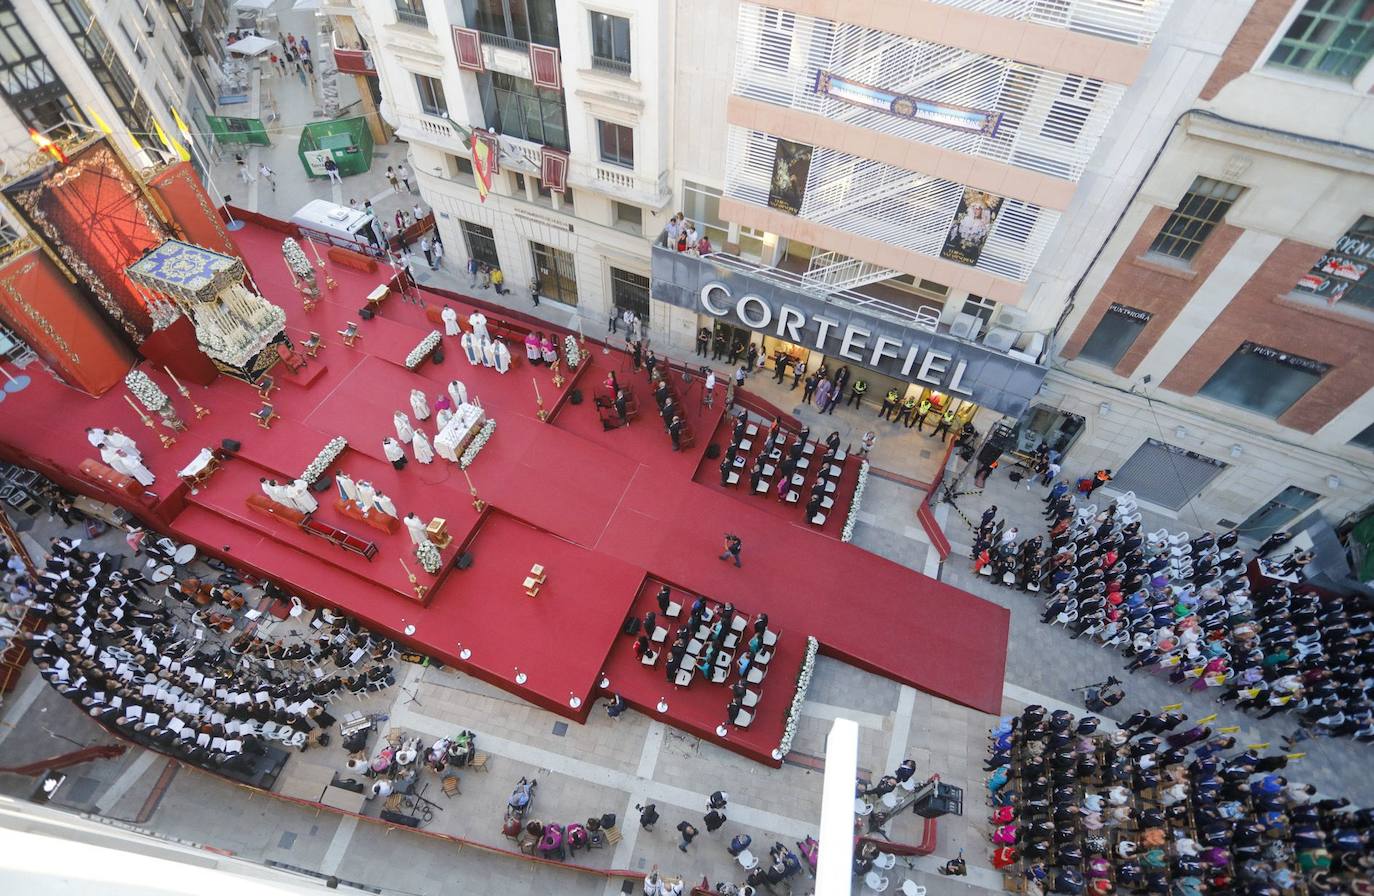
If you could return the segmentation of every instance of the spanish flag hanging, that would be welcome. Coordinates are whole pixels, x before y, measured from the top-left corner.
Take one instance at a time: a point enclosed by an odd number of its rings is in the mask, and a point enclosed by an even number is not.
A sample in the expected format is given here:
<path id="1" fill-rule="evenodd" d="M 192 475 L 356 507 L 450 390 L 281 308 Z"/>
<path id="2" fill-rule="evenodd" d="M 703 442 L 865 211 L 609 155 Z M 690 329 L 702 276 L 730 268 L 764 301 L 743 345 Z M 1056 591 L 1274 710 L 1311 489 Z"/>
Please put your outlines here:
<path id="1" fill-rule="evenodd" d="M 492 178 L 491 166 L 492 162 L 490 145 L 482 140 L 475 131 L 472 138 L 472 163 L 480 201 L 484 203 L 491 188 Z"/>

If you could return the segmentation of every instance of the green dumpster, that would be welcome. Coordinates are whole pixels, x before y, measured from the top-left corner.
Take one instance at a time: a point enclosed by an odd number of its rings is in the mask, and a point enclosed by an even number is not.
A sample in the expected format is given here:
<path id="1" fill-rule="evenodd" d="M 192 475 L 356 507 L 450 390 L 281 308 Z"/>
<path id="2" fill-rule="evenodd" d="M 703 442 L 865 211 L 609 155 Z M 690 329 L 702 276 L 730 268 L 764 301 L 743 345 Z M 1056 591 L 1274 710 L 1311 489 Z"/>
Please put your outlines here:
<path id="1" fill-rule="evenodd" d="M 313 178 L 328 177 L 323 164 L 327 158 L 332 158 L 338 167 L 340 175 L 345 176 L 364 173 L 370 169 L 374 144 L 365 118 L 356 117 L 325 122 L 312 123 L 304 128 L 299 142 L 298 153 L 306 173 Z"/>

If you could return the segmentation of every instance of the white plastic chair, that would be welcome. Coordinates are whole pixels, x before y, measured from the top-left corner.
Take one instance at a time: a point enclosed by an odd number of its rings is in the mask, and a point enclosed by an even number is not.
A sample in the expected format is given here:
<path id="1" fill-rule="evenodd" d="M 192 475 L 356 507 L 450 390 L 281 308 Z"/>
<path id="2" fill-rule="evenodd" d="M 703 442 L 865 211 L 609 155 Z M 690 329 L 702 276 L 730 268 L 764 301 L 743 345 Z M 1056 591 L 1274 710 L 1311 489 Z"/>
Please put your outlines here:
<path id="1" fill-rule="evenodd" d="M 880 852 L 873 862 L 875 869 L 886 871 L 894 867 L 896 863 L 896 858 L 894 854 Z"/>
<path id="2" fill-rule="evenodd" d="M 744 870 L 754 870 L 758 865 L 758 858 L 752 854 L 751 850 L 743 849 L 737 857 L 737 860 Z"/>
<path id="3" fill-rule="evenodd" d="M 865 875 L 864 882 L 866 887 L 876 893 L 881 893 L 886 891 L 890 882 L 888 878 L 880 875 L 875 871 L 870 871 Z"/>
<path id="4" fill-rule="evenodd" d="M 293 618 L 298 618 L 304 613 L 304 605 L 298 597 L 293 595 L 291 598 L 291 603 L 290 616 Z"/>
<path id="5" fill-rule="evenodd" d="M 917 884 L 908 878 L 903 883 L 900 888 L 901 893 L 905 896 L 926 896 L 927 889 L 925 886 Z"/>

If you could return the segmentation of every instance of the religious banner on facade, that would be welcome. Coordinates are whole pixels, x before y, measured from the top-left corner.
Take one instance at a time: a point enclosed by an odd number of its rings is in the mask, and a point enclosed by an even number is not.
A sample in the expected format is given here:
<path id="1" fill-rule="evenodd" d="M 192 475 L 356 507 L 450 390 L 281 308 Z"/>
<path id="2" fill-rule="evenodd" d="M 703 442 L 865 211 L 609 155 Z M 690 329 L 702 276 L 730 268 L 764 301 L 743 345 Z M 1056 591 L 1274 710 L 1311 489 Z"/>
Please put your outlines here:
<path id="1" fill-rule="evenodd" d="M 971 266 L 977 263 L 990 232 L 995 222 L 1004 198 L 971 188 L 966 188 L 959 203 L 955 216 L 940 253 L 942 258 Z"/>
<path id="2" fill-rule="evenodd" d="M 485 71 L 481 42 L 481 33 L 474 29 L 453 27 L 453 37 L 458 67 L 462 70 L 477 72 Z"/>
<path id="3" fill-rule="evenodd" d="M 950 129 L 982 134 L 991 137 L 995 135 L 1002 117 L 1001 113 L 941 102 L 893 92 L 875 86 L 852 80 L 826 70 L 818 70 L 813 88 L 814 92 L 829 96 L 846 103 L 878 111 L 898 117 Z"/>
<path id="4" fill-rule="evenodd" d="M 554 192 L 564 193 L 566 189 L 566 176 L 569 157 L 568 153 L 545 146 L 541 150 L 541 169 L 540 178 L 543 186 Z"/>
<path id="5" fill-rule="evenodd" d="M 472 137 L 471 154 L 471 160 L 480 202 L 484 203 L 491 188 L 492 182 L 494 160 L 496 152 L 493 142 L 488 142 L 481 133 L 474 132 Z"/>
<path id="6" fill-rule="evenodd" d="M 554 90 L 561 90 L 561 79 L 559 48 L 530 44 L 529 49 L 529 55 L 531 67 L 531 81 L 538 87 Z"/>
<path id="7" fill-rule="evenodd" d="M 795 215 L 799 214 L 803 201 L 814 147 L 778 138 L 776 145 L 773 171 L 770 182 L 768 207 Z"/>

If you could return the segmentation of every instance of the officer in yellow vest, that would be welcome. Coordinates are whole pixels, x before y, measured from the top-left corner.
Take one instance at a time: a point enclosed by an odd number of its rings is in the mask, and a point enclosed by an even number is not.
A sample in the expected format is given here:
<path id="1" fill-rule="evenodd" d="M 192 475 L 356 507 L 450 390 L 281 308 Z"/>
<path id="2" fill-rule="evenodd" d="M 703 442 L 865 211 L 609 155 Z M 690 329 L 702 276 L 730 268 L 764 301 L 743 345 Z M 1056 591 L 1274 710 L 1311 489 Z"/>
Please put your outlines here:
<path id="1" fill-rule="evenodd" d="M 925 420 L 931 411 L 933 406 L 929 398 L 923 398 L 920 403 L 914 422 L 919 432 L 923 432 L 923 425 Z"/>
<path id="2" fill-rule="evenodd" d="M 864 395 L 867 391 L 868 385 L 864 379 L 858 378 L 853 383 L 850 388 L 850 393 L 845 406 L 853 405 L 857 407 L 861 407 L 861 403 Z"/>
<path id="3" fill-rule="evenodd" d="M 939 423 L 932 433 L 932 436 L 940 435 L 942 444 L 945 440 L 944 434 L 950 433 L 951 426 L 956 422 L 956 416 L 951 406 L 943 414 Z"/>
<path id="4" fill-rule="evenodd" d="M 878 416 L 886 419 L 891 420 L 896 412 L 899 404 L 899 393 L 897 389 L 891 388 L 887 392 L 881 404 Z"/>
<path id="5" fill-rule="evenodd" d="M 917 404 L 917 398 L 913 395 L 909 395 L 902 401 L 900 417 L 897 422 L 902 425 L 908 428 L 912 425 Z"/>

